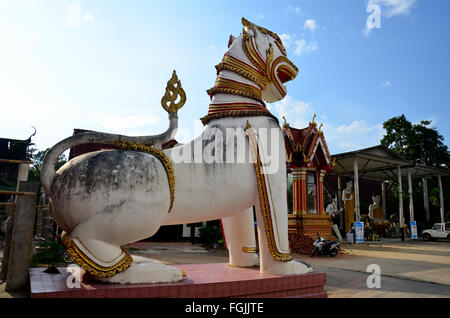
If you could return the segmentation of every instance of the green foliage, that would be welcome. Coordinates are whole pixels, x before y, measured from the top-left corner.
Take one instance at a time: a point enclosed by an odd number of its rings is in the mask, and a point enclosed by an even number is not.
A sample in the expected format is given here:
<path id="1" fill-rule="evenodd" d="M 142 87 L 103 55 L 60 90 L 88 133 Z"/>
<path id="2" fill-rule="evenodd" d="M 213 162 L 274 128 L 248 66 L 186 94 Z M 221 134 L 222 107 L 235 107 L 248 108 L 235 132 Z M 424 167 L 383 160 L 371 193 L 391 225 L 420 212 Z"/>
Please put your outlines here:
<path id="1" fill-rule="evenodd" d="M 386 132 L 381 140 L 381 144 L 389 148 L 402 159 L 411 161 L 439 168 L 450 169 L 450 154 L 448 148 L 444 143 L 444 139 L 435 128 L 430 127 L 432 121 L 424 120 L 414 124 L 407 120 L 404 114 L 400 116 L 391 118 L 382 124 Z M 422 181 L 420 178 L 413 179 L 413 192 L 415 213 L 419 230 L 429 228 L 435 222 L 440 222 L 440 214 L 439 189 L 436 177 L 428 178 L 428 193 L 430 205 L 430 221 L 425 221 L 424 215 Z M 388 206 L 394 207 L 398 207 L 399 202 L 398 193 L 398 186 L 395 179 L 390 185 L 392 196 Z M 450 184 L 446 181 L 448 177 L 443 177 L 442 181 L 444 197 L 444 207 L 448 207 L 450 196 Z M 406 218 L 409 216 L 408 207 L 408 194 L 407 183 L 403 182 L 403 196 L 404 214 Z"/>
<path id="2" fill-rule="evenodd" d="M 444 139 L 435 128 L 430 128 L 431 121 L 425 120 L 421 121 L 417 124 L 413 124 L 403 115 L 391 118 L 382 125 L 386 132 L 381 141 L 381 144 L 389 148 L 401 158 L 431 166 L 445 168 L 450 168 L 450 155 L 447 146 L 443 143 Z"/>
<path id="3" fill-rule="evenodd" d="M 64 246 L 60 243 L 56 241 L 50 241 L 48 242 L 39 243 L 36 248 L 36 252 L 32 256 L 30 267 L 36 267 L 39 265 L 49 265 L 57 263 L 65 263 L 62 257 L 65 250 Z"/>
<path id="4" fill-rule="evenodd" d="M 222 245 L 224 244 L 222 232 L 220 227 L 218 226 L 214 226 L 208 225 L 199 229 L 200 237 L 200 242 L 205 245 L 211 245 L 215 244 Z"/>
<path id="5" fill-rule="evenodd" d="M 45 149 L 47 150 L 41 150 L 33 149 L 33 156 L 32 154 L 34 164 L 33 165 L 30 170 L 29 179 L 32 181 L 40 181 L 41 171 L 44 158 L 46 154 L 49 150 L 49 148 Z M 57 170 L 64 165 L 67 161 L 66 157 L 63 153 L 62 155 L 60 155 L 57 162 L 55 166 L 56 171 Z"/>

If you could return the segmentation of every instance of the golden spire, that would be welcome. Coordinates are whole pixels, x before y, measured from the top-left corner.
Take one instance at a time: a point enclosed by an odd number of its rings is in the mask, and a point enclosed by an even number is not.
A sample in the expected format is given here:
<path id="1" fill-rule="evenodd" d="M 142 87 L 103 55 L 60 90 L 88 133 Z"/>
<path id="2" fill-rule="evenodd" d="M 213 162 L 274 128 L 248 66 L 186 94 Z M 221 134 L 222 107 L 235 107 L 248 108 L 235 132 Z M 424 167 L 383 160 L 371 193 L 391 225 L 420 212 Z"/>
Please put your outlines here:
<path id="1" fill-rule="evenodd" d="M 316 125 L 315 121 L 316 115 L 315 113 L 311 122 L 311 124 Z"/>
<path id="2" fill-rule="evenodd" d="M 166 90 L 164 95 L 161 100 L 161 105 L 167 112 L 171 113 L 175 113 L 181 108 L 182 108 L 186 101 L 186 95 L 184 90 L 182 87 L 181 82 L 178 78 L 174 69 L 171 79 L 167 83 Z M 179 100 L 176 104 L 175 102 L 178 98 L 179 96 Z"/>
<path id="3" fill-rule="evenodd" d="M 284 123 L 282 127 L 284 129 L 289 127 L 289 125 L 286 120 L 285 116 L 282 116 L 282 117 L 284 121 Z"/>
<path id="4" fill-rule="evenodd" d="M 319 127 L 319 133 L 323 133 L 322 132 L 321 128 L 323 127 L 323 123 L 321 123 Z"/>

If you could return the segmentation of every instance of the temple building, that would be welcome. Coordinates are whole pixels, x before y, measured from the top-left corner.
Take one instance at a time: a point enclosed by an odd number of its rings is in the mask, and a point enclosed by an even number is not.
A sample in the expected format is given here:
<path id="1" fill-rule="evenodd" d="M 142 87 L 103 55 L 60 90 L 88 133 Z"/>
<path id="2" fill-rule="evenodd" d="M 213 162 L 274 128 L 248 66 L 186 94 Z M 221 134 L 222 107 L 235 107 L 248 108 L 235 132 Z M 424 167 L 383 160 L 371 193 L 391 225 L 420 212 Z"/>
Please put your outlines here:
<path id="1" fill-rule="evenodd" d="M 333 165 L 332 159 L 323 133 L 321 129 L 322 125 L 318 127 L 313 118 L 308 127 L 301 129 L 291 127 L 285 122 L 282 128 L 285 142 L 288 186 L 289 238 L 292 252 L 299 253 L 309 253 L 312 249 L 317 233 L 326 239 L 330 239 L 332 235 L 331 227 L 332 223 L 329 215 L 325 212 L 324 199 L 324 176 L 332 169 Z"/>

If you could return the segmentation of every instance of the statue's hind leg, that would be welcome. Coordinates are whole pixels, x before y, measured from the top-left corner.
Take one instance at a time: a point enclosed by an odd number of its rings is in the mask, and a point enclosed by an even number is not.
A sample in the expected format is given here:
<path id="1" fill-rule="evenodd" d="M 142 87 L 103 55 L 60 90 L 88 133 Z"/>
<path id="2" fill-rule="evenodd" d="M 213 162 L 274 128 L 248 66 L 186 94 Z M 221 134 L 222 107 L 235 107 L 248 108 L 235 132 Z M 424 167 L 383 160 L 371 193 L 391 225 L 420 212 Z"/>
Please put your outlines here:
<path id="1" fill-rule="evenodd" d="M 127 252 L 122 250 L 121 246 L 152 236 L 158 229 L 164 216 L 167 211 L 167 207 L 160 208 L 155 202 L 155 210 L 150 212 L 144 205 L 135 202 L 123 204 L 112 211 L 98 213 L 92 218 L 76 226 L 70 234 L 65 234 L 62 239 L 74 261 L 97 279 L 105 282 L 118 283 L 142 283 L 173 282 L 183 279 L 183 272 L 179 269 L 168 266 L 161 263 L 148 261 L 135 263 Z"/>
<path id="2" fill-rule="evenodd" d="M 254 223 L 253 208 L 251 208 L 238 213 L 233 216 L 222 219 L 222 222 L 227 246 L 229 253 L 229 263 L 231 266 L 244 267 L 251 267 L 259 265 L 259 257 L 256 250 L 255 227 Z"/>

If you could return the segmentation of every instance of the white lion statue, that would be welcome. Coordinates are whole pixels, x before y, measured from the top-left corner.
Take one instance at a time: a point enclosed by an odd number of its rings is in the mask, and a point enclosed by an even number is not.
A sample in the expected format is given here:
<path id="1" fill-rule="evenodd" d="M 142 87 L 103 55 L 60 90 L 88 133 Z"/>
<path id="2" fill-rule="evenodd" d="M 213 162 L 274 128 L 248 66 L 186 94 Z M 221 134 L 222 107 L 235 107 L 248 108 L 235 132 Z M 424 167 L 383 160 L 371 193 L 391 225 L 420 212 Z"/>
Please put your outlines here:
<path id="1" fill-rule="evenodd" d="M 45 191 L 51 199 L 54 219 L 64 231 L 62 237 L 65 246 L 76 262 L 97 279 L 105 282 L 123 283 L 173 282 L 183 279 L 184 273 L 179 269 L 155 262 L 133 262 L 132 258 L 121 246 L 150 237 L 163 225 L 182 224 L 221 219 L 229 253 L 229 265 L 241 267 L 260 266 L 260 272 L 284 275 L 300 274 L 312 271 L 312 267 L 301 261 L 291 259 L 288 237 L 288 218 L 286 194 L 286 174 L 284 141 L 278 121 L 267 109 L 264 102 L 274 102 L 283 99 L 287 93 L 284 83 L 297 77 L 298 69 L 286 56 L 286 51 L 278 35 L 243 18 L 243 32 L 238 38 L 230 36 L 229 48 L 220 64 L 216 66 L 218 75 L 214 87 L 207 91 L 211 98 L 208 114 L 201 120 L 206 126 L 201 136 L 188 143 L 162 151 L 161 145 L 174 137 L 177 126 L 177 111 L 186 99 L 175 72 L 162 101 L 169 114 L 170 126 L 165 133 L 155 136 L 132 137 L 94 132 L 89 132 L 72 136 L 60 142 L 50 149 L 44 160 L 41 180 Z M 83 143 L 99 143 L 116 145 L 119 149 L 97 151 L 76 157 L 55 172 L 55 164 L 59 155 L 70 148 Z M 256 249 L 253 209 L 255 207 L 258 233 L 259 253 Z"/>

